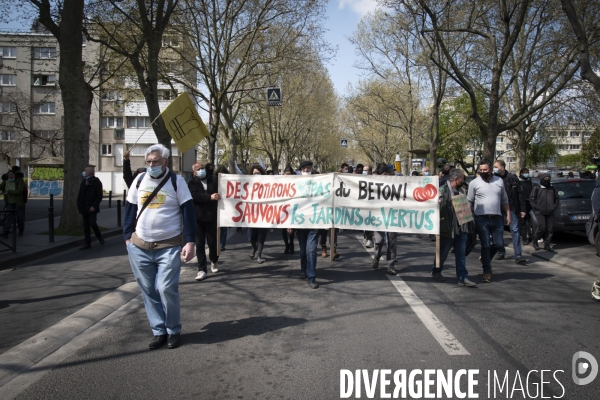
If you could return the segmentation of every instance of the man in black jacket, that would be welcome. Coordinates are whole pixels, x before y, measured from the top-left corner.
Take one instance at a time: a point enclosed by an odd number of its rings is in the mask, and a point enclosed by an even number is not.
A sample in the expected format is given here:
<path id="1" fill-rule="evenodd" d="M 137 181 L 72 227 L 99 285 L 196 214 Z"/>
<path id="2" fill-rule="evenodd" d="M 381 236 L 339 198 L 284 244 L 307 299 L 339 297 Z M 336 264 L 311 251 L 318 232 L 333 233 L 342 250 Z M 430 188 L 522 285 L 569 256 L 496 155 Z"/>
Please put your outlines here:
<path id="1" fill-rule="evenodd" d="M 507 171 L 505 162 L 502 160 L 496 160 L 493 166 L 494 174 L 500 177 L 503 181 L 508 198 L 511 217 L 510 229 L 513 245 L 515 263 L 521 264 L 525 264 L 527 260 L 522 256 L 521 241 L 519 229 L 519 218 L 524 218 L 526 213 L 526 204 L 524 194 L 517 176 Z M 497 261 L 505 258 L 505 250 L 504 243 L 496 244 L 501 248 L 496 257 Z"/>
<path id="2" fill-rule="evenodd" d="M 538 226 L 535 237 L 533 241 L 533 246 L 536 250 L 540 250 L 538 240 L 546 235 L 544 239 L 544 250 L 549 251 L 554 251 L 551 245 L 551 241 L 553 233 L 554 211 L 559 207 L 559 197 L 556 188 L 551 185 L 551 179 L 550 174 L 546 173 L 540 175 L 540 186 L 534 186 L 530 199 L 530 202 L 535 214 L 537 220 Z"/>
<path id="3" fill-rule="evenodd" d="M 194 163 L 193 170 L 193 178 L 187 183 L 191 194 L 196 213 L 196 253 L 198 264 L 198 273 L 195 279 L 198 281 L 204 280 L 207 275 L 207 261 L 205 249 L 206 242 L 208 243 L 209 251 L 209 256 L 211 263 L 211 271 L 214 273 L 218 272 L 217 262 L 218 262 L 217 246 L 218 242 L 217 233 L 217 208 L 220 197 L 215 176 L 207 172 L 204 163 Z"/>
<path id="4" fill-rule="evenodd" d="M 97 215 L 100 211 L 100 205 L 103 195 L 103 187 L 101 181 L 95 177 L 94 167 L 86 167 L 82 174 L 84 178 L 81 184 L 76 203 L 80 214 L 82 213 L 85 242 L 84 246 L 79 250 L 91 249 L 91 237 L 90 226 L 94 231 L 95 235 L 102 246 L 105 243 L 97 224 Z"/>

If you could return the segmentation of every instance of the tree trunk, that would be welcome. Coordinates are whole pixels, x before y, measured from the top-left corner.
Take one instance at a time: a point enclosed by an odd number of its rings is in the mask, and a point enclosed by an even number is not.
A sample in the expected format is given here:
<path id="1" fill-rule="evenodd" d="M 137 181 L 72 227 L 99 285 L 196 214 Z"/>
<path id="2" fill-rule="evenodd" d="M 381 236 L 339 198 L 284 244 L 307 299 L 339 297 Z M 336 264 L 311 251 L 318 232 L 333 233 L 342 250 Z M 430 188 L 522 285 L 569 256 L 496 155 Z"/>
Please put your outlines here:
<path id="1" fill-rule="evenodd" d="M 81 222 L 77 209 L 76 201 L 82 178 L 81 174 L 84 168 L 89 165 L 89 152 L 90 118 L 93 96 L 91 88 L 87 83 L 84 76 L 81 45 L 84 2 L 80 0 L 66 0 L 63 4 L 59 34 L 57 38 L 60 50 L 59 73 L 59 82 L 64 110 L 64 181 L 62 211 L 58 229 L 65 233 L 69 233 L 81 229 Z M 40 22 L 47 26 L 44 20 L 40 17 Z"/>

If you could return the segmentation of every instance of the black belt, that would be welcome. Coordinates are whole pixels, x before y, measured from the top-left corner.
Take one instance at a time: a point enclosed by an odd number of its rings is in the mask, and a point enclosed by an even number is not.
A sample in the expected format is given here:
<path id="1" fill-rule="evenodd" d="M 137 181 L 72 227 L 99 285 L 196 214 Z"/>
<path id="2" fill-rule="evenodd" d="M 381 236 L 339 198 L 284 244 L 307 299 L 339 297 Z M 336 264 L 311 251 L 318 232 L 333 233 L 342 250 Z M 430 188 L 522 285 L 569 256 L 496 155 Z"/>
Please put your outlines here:
<path id="1" fill-rule="evenodd" d="M 492 219 L 498 218 L 502 218 L 502 216 L 501 215 L 493 214 L 487 214 L 483 215 L 475 215 L 478 217 L 482 217 Z"/>

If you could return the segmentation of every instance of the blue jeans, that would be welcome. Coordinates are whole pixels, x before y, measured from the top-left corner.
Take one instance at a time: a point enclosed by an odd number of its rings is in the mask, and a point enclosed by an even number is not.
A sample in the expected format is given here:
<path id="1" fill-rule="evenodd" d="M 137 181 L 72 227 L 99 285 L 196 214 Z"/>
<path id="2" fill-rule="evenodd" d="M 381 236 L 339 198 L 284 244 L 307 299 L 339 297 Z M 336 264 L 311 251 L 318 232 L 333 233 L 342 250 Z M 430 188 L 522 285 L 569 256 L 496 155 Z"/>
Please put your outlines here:
<path id="1" fill-rule="evenodd" d="M 317 253 L 318 235 L 317 230 L 311 229 L 297 229 L 297 236 L 299 243 L 300 250 L 301 270 L 306 272 L 307 276 L 307 281 L 311 282 L 315 280 L 316 276 Z"/>
<path id="2" fill-rule="evenodd" d="M 481 244 L 481 261 L 483 265 L 483 273 L 487 274 L 491 273 L 491 260 L 501 248 L 503 243 L 503 220 L 502 216 L 484 216 L 474 215 L 475 223 L 479 236 Z M 490 242 L 490 235 L 494 243 L 492 247 Z"/>
<path id="3" fill-rule="evenodd" d="M 155 336 L 167 334 L 179 334 L 181 330 L 180 313 L 180 298 L 178 290 L 178 285 L 181 268 L 181 245 L 158 250 L 146 250 L 139 248 L 130 242 L 127 247 L 131 267 L 137 282 L 142 292 L 144 303 L 150 326 Z"/>
<path id="4" fill-rule="evenodd" d="M 468 277 L 468 272 L 466 268 L 466 258 L 465 251 L 466 253 L 467 232 L 455 236 L 452 238 L 444 236 L 440 236 L 440 270 L 436 269 L 435 258 L 434 261 L 434 265 L 431 272 L 437 273 L 441 273 L 445 262 L 452 247 L 454 247 L 455 251 L 456 277 L 457 276 L 459 282 Z"/>
<path id="5" fill-rule="evenodd" d="M 521 256 L 522 252 L 520 238 L 519 219 L 514 211 L 510 211 L 511 220 L 509 228 L 511 233 L 514 253 L 514 257 L 515 259 Z M 502 246 L 498 253 L 504 255 L 505 253 L 504 241 L 502 241 Z"/>

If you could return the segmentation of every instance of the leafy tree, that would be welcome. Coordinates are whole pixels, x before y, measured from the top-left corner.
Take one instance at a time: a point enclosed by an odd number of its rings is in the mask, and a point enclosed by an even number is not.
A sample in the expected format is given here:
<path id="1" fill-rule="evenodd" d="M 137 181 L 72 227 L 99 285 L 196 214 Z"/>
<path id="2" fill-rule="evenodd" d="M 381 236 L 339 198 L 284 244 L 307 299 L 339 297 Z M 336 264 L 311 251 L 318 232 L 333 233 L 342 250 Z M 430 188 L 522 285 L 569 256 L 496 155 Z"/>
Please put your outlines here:
<path id="1" fill-rule="evenodd" d="M 547 163 L 549 159 L 558 157 L 558 151 L 556 143 L 547 135 L 543 135 L 538 139 L 533 141 L 529 146 L 527 152 L 527 157 L 528 163 L 531 168 L 542 166 L 543 164 Z"/>
<path id="2" fill-rule="evenodd" d="M 571 154 L 559 156 L 556 163 L 559 168 L 577 168 L 584 167 L 586 163 L 582 158 L 580 152 L 575 154 Z"/>
<path id="3" fill-rule="evenodd" d="M 590 137 L 588 141 L 583 144 L 580 153 L 582 162 L 587 163 L 591 163 L 593 158 L 600 157 L 600 128 L 596 128 Z"/>

